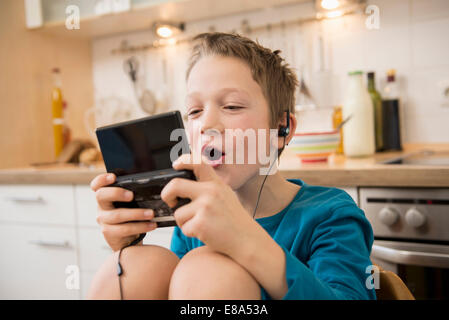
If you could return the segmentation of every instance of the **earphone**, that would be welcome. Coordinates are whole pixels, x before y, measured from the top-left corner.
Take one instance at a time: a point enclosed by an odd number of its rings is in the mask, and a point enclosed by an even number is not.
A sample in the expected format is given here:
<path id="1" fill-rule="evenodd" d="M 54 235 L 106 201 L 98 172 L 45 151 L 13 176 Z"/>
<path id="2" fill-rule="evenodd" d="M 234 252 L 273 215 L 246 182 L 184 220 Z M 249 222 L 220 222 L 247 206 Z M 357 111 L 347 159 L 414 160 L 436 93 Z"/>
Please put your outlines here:
<path id="1" fill-rule="evenodd" d="M 289 109 L 287 109 L 287 125 L 285 126 L 281 126 L 279 129 L 278 136 L 285 137 L 290 133 L 290 126 L 289 113 Z"/>

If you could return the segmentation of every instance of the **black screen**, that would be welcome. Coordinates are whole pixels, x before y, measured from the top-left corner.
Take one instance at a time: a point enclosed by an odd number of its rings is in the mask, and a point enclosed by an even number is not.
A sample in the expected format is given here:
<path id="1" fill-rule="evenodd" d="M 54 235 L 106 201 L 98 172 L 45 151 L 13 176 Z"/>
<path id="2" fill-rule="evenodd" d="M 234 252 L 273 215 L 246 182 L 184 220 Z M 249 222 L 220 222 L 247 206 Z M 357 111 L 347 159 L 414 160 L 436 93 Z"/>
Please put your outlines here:
<path id="1" fill-rule="evenodd" d="M 183 128 L 182 120 L 178 111 L 140 119 L 97 129 L 97 136 L 107 171 L 114 173 L 118 176 L 165 169 L 172 168 L 172 162 L 170 158 L 170 152 L 173 146 L 177 144 L 182 140 L 183 146 L 177 154 L 176 158 L 181 155 L 182 151 L 188 152 L 188 145 L 184 130 L 176 141 L 170 141 L 170 136 L 173 130 Z"/>

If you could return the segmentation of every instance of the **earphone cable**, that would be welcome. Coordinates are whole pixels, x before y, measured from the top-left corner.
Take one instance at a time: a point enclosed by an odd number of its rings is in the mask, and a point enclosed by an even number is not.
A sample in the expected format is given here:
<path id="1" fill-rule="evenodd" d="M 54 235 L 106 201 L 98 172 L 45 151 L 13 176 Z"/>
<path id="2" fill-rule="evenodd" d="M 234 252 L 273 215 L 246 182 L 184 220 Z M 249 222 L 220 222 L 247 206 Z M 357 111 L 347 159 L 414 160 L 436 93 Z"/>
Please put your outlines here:
<path id="1" fill-rule="evenodd" d="M 117 272 L 119 284 L 120 300 L 123 300 L 123 291 L 122 286 L 121 277 L 124 271 L 121 265 L 120 260 L 122 252 L 125 248 L 138 244 L 141 240 L 142 241 L 146 234 L 147 233 L 142 233 L 134 240 L 127 245 L 120 249 L 118 254 L 117 263 Z"/>
<path id="2" fill-rule="evenodd" d="M 276 161 L 273 161 L 273 162 L 269 168 L 269 169 L 266 175 L 265 176 L 261 186 L 259 190 L 258 196 L 253 214 L 253 220 L 255 217 L 256 213 L 259 203 L 259 202 L 261 195 L 262 190 L 265 182 L 271 170 L 271 169 Z M 284 150 L 285 146 L 285 141 L 286 137 L 284 135 L 284 142 L 283 146 L 279 152 L 278 155 L 278 159 L 277 159 L 279 162 L 279 154 Z"/>

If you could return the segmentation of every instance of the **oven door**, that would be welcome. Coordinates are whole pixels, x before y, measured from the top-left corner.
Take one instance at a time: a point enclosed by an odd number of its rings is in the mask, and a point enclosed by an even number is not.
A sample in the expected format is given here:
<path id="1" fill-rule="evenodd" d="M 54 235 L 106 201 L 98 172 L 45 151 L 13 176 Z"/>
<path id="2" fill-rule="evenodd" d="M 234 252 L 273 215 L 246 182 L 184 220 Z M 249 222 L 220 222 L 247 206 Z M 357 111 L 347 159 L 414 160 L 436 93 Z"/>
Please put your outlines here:
<path id="1" fill-rule="evenodd" d="M 449 245 L 429 244 L 393 241 L 375 240 L 372 249 L 371 256 L 371 260 L 385 269 L 395 272 L 404 282 L 410 290 L 416 299 L 449 299 Z"/>

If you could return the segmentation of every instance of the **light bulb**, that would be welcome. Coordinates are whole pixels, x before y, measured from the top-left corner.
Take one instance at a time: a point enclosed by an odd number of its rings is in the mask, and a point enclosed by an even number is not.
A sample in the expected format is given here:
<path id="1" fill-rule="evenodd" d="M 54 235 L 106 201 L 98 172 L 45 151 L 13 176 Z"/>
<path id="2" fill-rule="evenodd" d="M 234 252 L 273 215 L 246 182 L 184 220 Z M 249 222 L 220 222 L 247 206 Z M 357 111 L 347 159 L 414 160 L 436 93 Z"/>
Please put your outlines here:
<path id="1" fill-rule="evenodd" d="M 336 8 L 340 5 L 339 0 L 321 0 L 321 7 L 327 10 L 331 10 Z"/>
<path id="2" fill-rule="evenodd" d="M 173 35 L 173 31 L 171 27 L 169 26 L 163 25 L 158 27 L 157 27 L 156 31 L 157 35 L 161 37 L 162 38 L 169 38 Z"/>

